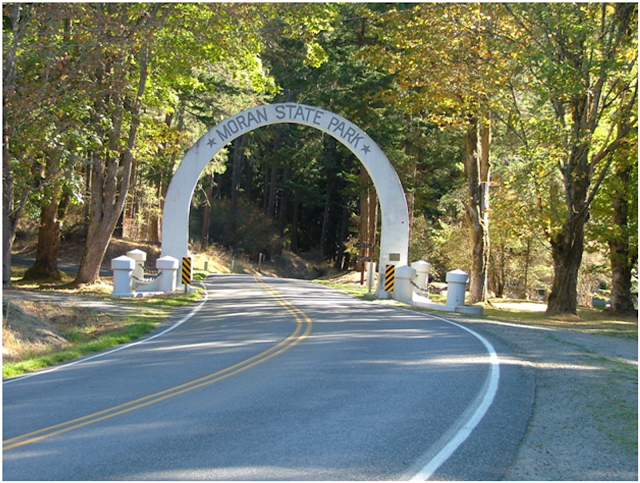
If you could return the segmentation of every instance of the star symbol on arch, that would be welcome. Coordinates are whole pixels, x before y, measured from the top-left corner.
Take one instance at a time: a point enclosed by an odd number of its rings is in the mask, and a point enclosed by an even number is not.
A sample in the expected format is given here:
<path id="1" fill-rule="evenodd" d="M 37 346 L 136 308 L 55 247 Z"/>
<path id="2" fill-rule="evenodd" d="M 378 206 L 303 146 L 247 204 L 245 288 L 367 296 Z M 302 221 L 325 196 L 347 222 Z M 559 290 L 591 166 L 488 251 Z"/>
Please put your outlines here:
<path id="1" fill-rule="evenodd" d="M 363 145 L 363 146 L 362 150 L 366 153 L 365 154 L 370 152 L 371 150 L 369 145 Z"/>
<path id="2" fill-rule="evenodd" d="M 217 143 L 215 141 L 213 138 L 210 138 L 207 143 L 210 147 L 214 147 L 212 146 Z"/>

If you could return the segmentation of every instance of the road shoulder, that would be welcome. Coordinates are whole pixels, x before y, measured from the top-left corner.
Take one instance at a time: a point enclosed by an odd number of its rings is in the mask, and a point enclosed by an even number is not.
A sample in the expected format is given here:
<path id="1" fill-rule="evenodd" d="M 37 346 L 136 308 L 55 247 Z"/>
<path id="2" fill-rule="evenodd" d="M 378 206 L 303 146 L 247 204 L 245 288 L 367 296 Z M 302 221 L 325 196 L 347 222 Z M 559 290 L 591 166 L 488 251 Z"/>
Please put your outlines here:
<path id="1" fill-rule="evenodd" d="M 505 474 L 506 480 L 623 480 L 638 481 L 638 425 L 638 343 L 634 341 L 593 334 L 477 320 L 463 319 L 465 323 L 484 333 L 503 339 L 517 349 L 518 360 L 501 362 L 527 365 L 534 370 L 536 390 L 532 417 L 516 457 Z"/>

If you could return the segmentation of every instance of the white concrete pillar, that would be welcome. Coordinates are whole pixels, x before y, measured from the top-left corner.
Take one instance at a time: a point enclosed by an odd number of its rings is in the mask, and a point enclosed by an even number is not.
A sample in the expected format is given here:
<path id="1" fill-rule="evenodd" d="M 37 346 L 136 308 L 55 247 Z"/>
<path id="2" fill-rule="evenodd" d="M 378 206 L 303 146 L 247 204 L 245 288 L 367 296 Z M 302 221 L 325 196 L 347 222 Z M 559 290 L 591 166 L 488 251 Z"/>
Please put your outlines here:
<path id="1" fill-rule="evenodd" d="M 146 252 L 138 249 L 133 250 L 129 251 L 125 255 L 131 258 L 135 261 L 133 272 L 133 283 L 134 287 L 140 283 L 144 281 L 144 264 L 146 260 L 147 256 Z"/>
<path id="2" fill-rule="evenodd" d="M 411 282 L 414 278 L 416 274 L 416 270 L 413 268 L 405 265 L 395 268 L 395 280 L 393 294 L 393 299 L 404 302 L 411 303 L 413 296 L 413 289 Z"/>
<path id="3" fill-rule="evenodd" d="M 175 258 L 170 256 L 163 256 L 165 257 L 158 258 L 156 262 L 156 267 L 159 273 L 160 280 L 157 289 L 167 294 L 171 294 L 176 291 L 177 277 L 177 273 L 179 265 L 179 261 Z"/>
<path id="4" fill-rule="evenodd" d="M 113 271 L 113 289 L 112 296 L 131 296 L 133 287 L 132 282 L 132 272 L 134 268 L 135 261 L 131 258 L 123 255 L 122 256 L 112 259 L 111 263 L 111 267 Z"/>
<path id="5" fill-rule="evenodd" d="M 464 305 L 465 301 L 465 296 L 466 284 L 469 279 L 469 275 L 464 271 L 458 269 L 446 273 L 446 282 L 448 283 L 447 294 L 447 307 L 452 307 L 454 308 L 459 305 Z"/>
<path id="6" fill-rule="evenodd" d="M 367 273 L 367 277 L 366 275 L 367 280 L 368 292 L 371 293 L 373 285 L 374 285 L 374 279 L 376 272 L 376 263 L 374 262 L 368 262 L 367 265 L 368 266 Z"/>
<path id="7" fill-rule="evenodd" d="M 425 261 L 422 260 L 411 263 L 411 267 L 416 270 L 416 276 L 413 282 L 425 291 L 419 294 L 426 296 L 428 287 L 428 278 L 430 270 L 430 264 Z"/>

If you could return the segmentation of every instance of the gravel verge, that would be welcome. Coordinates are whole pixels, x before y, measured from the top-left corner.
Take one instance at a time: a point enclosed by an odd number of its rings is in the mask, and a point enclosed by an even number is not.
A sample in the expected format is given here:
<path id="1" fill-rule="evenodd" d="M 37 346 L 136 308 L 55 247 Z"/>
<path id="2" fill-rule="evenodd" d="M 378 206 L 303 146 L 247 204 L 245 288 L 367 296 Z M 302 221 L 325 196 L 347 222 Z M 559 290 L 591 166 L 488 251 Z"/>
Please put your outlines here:
<path id="1" fill-rule="evenodd" d="M 504 476 L 504 480 L 568 480 L 591 481 L 617 480 L 638 481 L 638 342 L 629 340 L 581 332 L 454 317 L 477 330 L 501 339 L 512 347 L 516 355 L 513 359 L 501 360 L 501 364 L 521 364 L 530 367 L 534 372 L 536 389 L 533 413 L 523 440 L 515 458 Z"/>

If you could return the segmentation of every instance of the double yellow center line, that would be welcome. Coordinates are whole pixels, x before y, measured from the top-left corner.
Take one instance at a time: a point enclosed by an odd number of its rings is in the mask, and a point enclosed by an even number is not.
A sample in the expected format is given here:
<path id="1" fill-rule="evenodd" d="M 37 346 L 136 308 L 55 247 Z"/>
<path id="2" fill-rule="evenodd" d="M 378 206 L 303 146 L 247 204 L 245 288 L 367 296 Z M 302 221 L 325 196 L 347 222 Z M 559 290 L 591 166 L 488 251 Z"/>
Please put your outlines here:
<path id="1" fill-rule="evenodd" d="M 124 414 L 217 382 L 257 365 L 289 349 L 305 338 L 310 333 L 312 326 L 312 321 L 306 314 L 282 297 L 275 289 L 258 278 L 254 277 L 257 282 L 288 312 L 296 319 L 296 328 L 292 334 L 278 344 L 259 354 L 227 368 L 195 380 L 110 408 L 85 416 L 9 439 L 3 441 L 3 451 L 29 444 Z"/>

